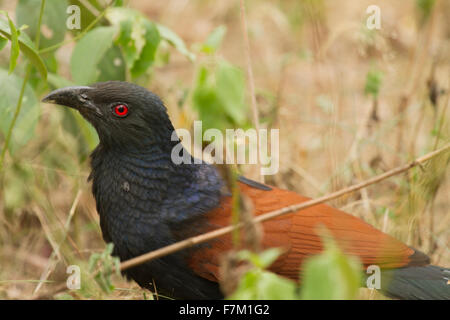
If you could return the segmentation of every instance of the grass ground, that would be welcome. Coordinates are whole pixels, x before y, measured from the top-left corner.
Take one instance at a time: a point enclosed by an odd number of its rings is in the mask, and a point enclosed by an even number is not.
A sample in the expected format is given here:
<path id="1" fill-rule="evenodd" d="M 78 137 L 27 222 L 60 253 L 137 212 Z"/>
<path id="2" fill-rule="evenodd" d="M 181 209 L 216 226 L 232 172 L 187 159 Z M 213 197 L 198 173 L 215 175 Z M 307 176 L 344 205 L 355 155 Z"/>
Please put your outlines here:
<path id="1" fill-rule="evenodd" d="M 450 1 L 436 1 L 436 8 L 428 15 L 416 5 L 427 1 L 376 1 L 381 9 L 381 30 L 369 32 L 364 26 L 367 18 L 366 9 L 373 1 L 337 0 L 275 1 L 248 1 L 247 11 L 257 99 L 262 125 L 280 129 L 280 172 L 274 176 L 266 178 L 266 182 L 301 193 L 310 197 L 316 197 L 352 184 L 409 161 L 449 141 L 450 51 L 450 28 L 445 13 L 450 11 Z M 0 201 L 0 299 L 50 298 L 64 293 L 67 265 L 85 262 L 91 253 L 103 251 L 105 245 L 101 237 L 95 205 L 86 179 L 89 173 L 87 150 L 79 150 L 74 136 L 65 131 L 61 111 L 53 106 L 43 106 L 42 114 L 35 136 L 17 157 L 6 159 L 3 196 Z M 398 176 L 331 203 L 428 254 L 433 264 L 449 267 L 450 185 L 448 159 L 440 158 L 430 166 Z M 191 48 L 204 41 L 217 26 L 224 25 L 228 28 L 219 53 L 245 70 L 246 66 L 240 21 L 238 1 L 195 1 L 179 0 L 155 1 L 134 0 L 128 2 L 151 19 L 172 28 Z M 188 101 L 180 107 L 185 91 L 193 85 L 198 64 L 204 57 L 194 64 L 175 52 L 169 65 L 155 68 L 149 88 L 163 98 L 176 127 L 188 127 L 196 117 Z M 116 275 L 113 279 L 117 290 L 107 295 L 96 289 L 89 290 L 90 298 L 144 299 L 144 293 L 134 284 Z M 373 78 L 382 73 L 379 95 L 375 97 L 364 93 L 369 72 Z M 68 62 L 73 46 L 68 45 L 58 51 L 61 73 L 68 75 Z M 14 11 L 15 1 L 2 1 L 2 9 Z M 375 298 L 370 292 L 362 291 L 361 298 Z M 253 168 L 244 168 L 251 177 Z M 49 281 L 38 286 L 38 279 Z"/>

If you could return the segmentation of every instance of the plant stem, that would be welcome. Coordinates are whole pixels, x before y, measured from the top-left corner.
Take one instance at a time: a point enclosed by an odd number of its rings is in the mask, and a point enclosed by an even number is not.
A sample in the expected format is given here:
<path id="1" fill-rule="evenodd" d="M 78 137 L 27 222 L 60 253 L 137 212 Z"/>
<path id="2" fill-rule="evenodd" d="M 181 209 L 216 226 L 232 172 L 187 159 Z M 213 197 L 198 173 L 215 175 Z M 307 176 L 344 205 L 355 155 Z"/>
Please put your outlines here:
<path id="1" fill-rule="evenodd" d="M 27 69 L 25 77 L 24 77 L 19 97 L 17 103 L 14 115 L 10 126 L 7 133 L 3 149 L 2 150 L 0 157 L 0 172 L 2 171 L 3 167 L 4 159 L 6 155 L 6 152 L 9 147 L 10 142 L 12 135 L 13 129 L 16 121 L 21 110 L 23 98 L 26 86 L 27 83 L 31 72 L 31 67 L 27 65 Z"/>
<path id="2" fill-rule="evenodd" d="M 252 60 L 250 50 L 250 45 L 248 35 L 248 30 L 246 16 L 244 0 L 240 0 L 240 5 L 241 21 L 242 29 L 244 44 L 244 50 L 246 58 L 247 66 L 247 73 L 250 92 L 251 102 L 251 108 L 252 112 L 253 124 L 257 132 L 258 146 L 262 147 L 259 145 L 260 141 L 259 137 L 260 131 L 259 116 L 259 112 L 256 99 L 256 94 L 253 71 L 252 66 Z M 259 173 L 257 177 L 255 177 L 259 182 L 264 183 L 264 175 L 261 175 L 261 159 L 259 159 L 257 163 L 256 167 Z"/>
<path id="3" fill-rule="evenodd" d="M 35 43 L 37 51 L 38 49 L 39 51 L 40 39 L 40 27 L 41 27 L 44 10 L 46 0 L 41 0 L 41 3 L 39 17 L 37 29 L 38 31 L 36 34 Z"/>
<path id="4" fill-rule="evenodd" d="M 7 133 L 4 145 L 0 157 L 0 172 L 2 171 L 5 157 L 10 143 L 14 127 L 21 110 L 22 106 L 23 98 L 25 91 L 27 83 L 31 74 L 31 70 L 32 68 L 29 62 L 26 68 L 26 73 L 24 78 L 13 118 L 10 126 Z M 37 28 L 37 31 L 35 40 L 36 48 L 39 48 L 40 38 L 40 31 L 44 10 L 46 0 L 41 0 L 41 3 Z"/>

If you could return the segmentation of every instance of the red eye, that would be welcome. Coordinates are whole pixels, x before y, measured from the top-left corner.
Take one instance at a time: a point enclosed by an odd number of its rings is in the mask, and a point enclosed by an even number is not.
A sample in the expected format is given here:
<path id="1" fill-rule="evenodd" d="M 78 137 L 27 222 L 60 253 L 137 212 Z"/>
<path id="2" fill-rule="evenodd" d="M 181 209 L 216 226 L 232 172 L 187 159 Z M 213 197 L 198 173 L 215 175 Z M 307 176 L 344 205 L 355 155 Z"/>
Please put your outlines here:
<path id="1" fill-rule="evenodd" d="M 114 114 L 119 117 L 123 117 L 127 116 L 129 110 L 127 106 L 123 104 L 118 104 L 120 105 L 116 105 L 113 109 Z"/>

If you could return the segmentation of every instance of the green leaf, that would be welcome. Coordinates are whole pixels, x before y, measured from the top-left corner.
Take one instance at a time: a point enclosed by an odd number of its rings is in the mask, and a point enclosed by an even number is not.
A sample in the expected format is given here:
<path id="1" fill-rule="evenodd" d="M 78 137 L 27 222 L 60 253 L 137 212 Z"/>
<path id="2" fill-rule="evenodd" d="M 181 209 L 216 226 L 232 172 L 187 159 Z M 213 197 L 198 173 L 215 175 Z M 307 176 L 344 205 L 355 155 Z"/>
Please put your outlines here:
<path id="1" fill-rule="evenodd" d="M 0 36 L 0 51 L 5 47 L 8 41 L 9 40 L 5 38 Z"/>
<path id="2" fill-rule="evenodd" d="M 135 61 L 139 58 L 145 45 L 146 38 L 145 37 L 146 31 L 144 23 L 145 19 L 138 11 L 126 8 L 112 8 L 106 11 L 106 17 L 112 25 L 116 25 L 120 26 L 120 33 L 116 41 L 122 48 L 125 60 L 130 70 L 134 65 Z"/>
<path id="3" fill-rule="evenodd" d="M 17 119 L 12 135 L 11 141 L 9 147 L 10 152 L 13 153 L 20 147 L 24 145 L 33 137 L 35 128 L 40 114 L 40 110 L 38 107 L 38 101 L 33 91 L 29 85 L 27 85 L 24 94 L 21 111 Z M 12 121 L 22 85 L 23 79 L 13 74 L 8 75 L 7 71 L 0 68 L 0 83 L 2 84 L 0 87 L 0 131 L 6 136 Z"/>
<path id="4" fill-rule="evenodd" d="M 161 38 L 162 39 L 166 41 L 176 48 L 179 52 L 185 56 L 190 60 L 193 61 L 195 60 L 195 56 L 192 52 L 188 50 L 184 42 L 177 34 L 167 27 L 159 24 L 156 24 L 157 27 Z"/>
<path id="5" fill-rule="evenodd" d="M 48 82 L 55 88 L 60 88 L 70 86 L 74 86 L 73 82 L 56 74 L 52 73 L 49 73 L 48 76 Z"/>
<path id="6" fill-rule="evenodd" d="M 74 82 L 79 85 L 87 85 L 96 82 L 100 74 L 99 65 L 109 48 L 111 48 L 113 44 L 113 39 L 117 32 L 117 28 L 113 26 L 108 27 L 99 27 L 92 30 L 85 35 L 76 45 L 72 54 L 70 64 L 72 77 Z"/>
<path id="7" fill-rule="evenodd" d="M 18 38 L 19 45 L 20 51 L 26 55 L 29 60 L 37 69 L 41 75 L 41 76 L 45 81 L 47 77 L 47 70 L 43 61 L 39 55 L 33 43 L 30 39 L 25 32 L 21 32 Z M 14 39 L 10 27 L 8 23 L 2 19 L 0 19 L 0 34 L 4 37 L 8 38 L 9 40 Z"/>
<path id="8" fill-rule="evenodd" d="M 118 46 L 113 46 L 107 50 L 105 54 L 103 59 L 99 62 L 98 68 L 100 72 L 99 74 L 98 81 L 106 81 L 113 80 L 126 81 L 126 64 L 121 51 Z"/>
<path id="9" fill-rule="evenodd" d="M 193 106 L 199 112 L 199 116 L 203 122 L 203 129 L 215 128 L 222 129 L 236 127 L 246 127 L 248 123 L 247 114 L 247 106 L 245 103 L 245 79 L 241 70 L 224 61 L 220 61 L 216 70 L 211 71 L 204 66 L 201 66 L 198 74 L 196 83 L 193 94 Z"/>
<path id="10" fill-rule="evenodd" d="M 51 46 L 63 41 L 67 29 L 66 26 L 66 20 L 68 16 L 66 12 L 68 5 L 68 0 L 46 0 L 42 19 L 40 43 L 40 48 L 43 48 Z M 26 33 L 28 34 L 30 38 L 35 39 L 37 31 L 39 15 L 39 12 L 42 0 L 19 0 L 16 10 L 17 25 L 27 25 Z"/>
<path id="11" fill-rule="evenodd" d="M 295 282 L 279 276 L 273 273 L 259 269 L 252 269 L 243 276 L 235 292 L 226 299 L 235 300 L 290 300 L 297 299 L 297 286 Z"/>
<path id="12" fill-rule="evenodd" d="M 111 8 L 107 11 L 106 16 L 110 23 L 120 27 L 120 32 L 118 37 L 116 43 L 121 46 L 124 58 L 133 78 L 136 78 L 145 73 L 155 60 L 155 56 L 160 40 L 159 32 L 155 25 L 138 11 L 127 8 Z"/>
<path id="13" fill-rule="evenodd" d="M 289 300 L 297 298 L 297 284 L 294 282 L 270 272 L 263 270 L 270 266 L 281 254 L 281 250 L 277 248 L 272 248 L 259 253 L 252 252 L 248 250 L 243 250 L 238 253 L 238 259 L 245 260 L 251 262 L 254 267 L 248 271 L 246 273 L 242 278 L 236 290 L 232 295 L 227 298 L 231 299 L 262 299 L 279 300 L 277 299 Z"/>
<path id="14" fill-rule="evenodd" d="M 69 30 L 73 33 L 78 34 L 81 32 L 97 18 L 91 11 L 85 8 L 81 1 L 77 0 L 69 0 L 69 4 L 78 6 L 81 10 L 81 17 L 80 21 L 81 29 L 79 30 L 77 29 Z M 86 0 L 82 2 L 87 1 L 90 5 L 99 11 L 102 11 L 103 9 L 102 5 L 100 5 L 98 0 Z M 66 19 L 68 16 L 66 13 L 65 15 Z"/>
<path id="15" fill-rule="evenodd" d="M 423 24 L 429 17 L 436 2 L 436 0 L 416 0 L 416 6 L 420 14 L 420 23 L 422 23 Z"/>
<path id="16" fill-rule="evenodd" d="M 247 250 L 243 250 L 238 253 L 238 257 L 242 260 L 245 260 L 250 262 L 255 266 L 262 269 L 267 268 L 281 255 L 281 249 L 277 248 L 272 248 L 259 253 L 255 253 Z"/>
<path id="17" fill-rule="evenodd" d="M 216 77 L 217 85 L 217 93 L 223 104 L 228 115 L 234 120 L 237 125 L 242 125 L 246 118 L 247 109 L 245 103 L 245 78 L 243 72 L 238 68 L 224 61 L 220 62 Z"/>
<path id="18" fill-rule="evenodd" d="M 215 53 L 220 46 L 222 42 L 224 36 L 225 36 L 227 29 L 226 27 L 222 25 L 213 30 L 211 34 L 210 34 L 205 42 L 202 47 L 202 51 L 206 53 L 211 54 Z"/>
<path id="19" fill-rule="evenodd" d="M 148 21 L 144 21 L 145 31 L 146 29 L 145 38 L 146 41 L 139 58 L 134 64 L 131 70 L 131 73 L 134 79 L 145 73 L 148 68 L 152 65 L 154 61 L 157 48 L 160 41 L 160 36 L 158 31 L 156 27 L 152 22 Z"/>
<path id="20" fill-rule="evenodd" d="M 11 74 L 14 70 L 17 64 L 17 62 L 19 55 L 19 50 L 18 33 L 12 21 L 8 15 L 8 21 L 11 32 L 11 51 L 10 60 L 9 73 Z"/>
<path id="21" fill-rule="evenodd" d="M 2 13 L 7 17 L 10 34 L 11 45 L 10 56 L 9 73 L 11 74 L 14 70 L 17 64 L 17 62 L 19 55 L 19 49 L 18 32 L 14 24 L 10 18 L 7 12 L 1 10 L 0 13 Z"/>
<path id="22" fill-rule="evenodd" d="M 383 77 L 383 73 L 381 71 L 375 70 L 370 70 L 367 75 L 366 77 L 365 92 L 366 95 L 371 95 L 376 98 L 378 96 L 382 81 Z"/>
<path id="23" fill-rule="evenodd" d="M 345 256 L 337 246 L 329 239 L 325 243 L 325 251 L 319 255 L 312 257 L 305 262 L 303 267 L 301 295 L 301 299 L 312 300 L 348 300 L 356 298 L 361 282 L 361 274 L 362 266 L 356 258 Z"/>

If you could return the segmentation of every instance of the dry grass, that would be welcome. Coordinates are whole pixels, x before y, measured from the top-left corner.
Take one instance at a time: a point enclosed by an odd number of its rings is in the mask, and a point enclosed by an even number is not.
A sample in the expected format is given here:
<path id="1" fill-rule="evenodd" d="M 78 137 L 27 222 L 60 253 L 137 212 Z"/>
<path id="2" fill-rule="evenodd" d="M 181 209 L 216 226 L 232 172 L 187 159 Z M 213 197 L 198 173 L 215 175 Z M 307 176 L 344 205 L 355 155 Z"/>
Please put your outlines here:
<path id="1" fill-rule="evenodd" d="M 266 182 L 296 191 L 311 197 L 316 197 L 362 180 L 412 159 L 449 141 L 450 28 L 444 13 L 450 10 L 449 1 L 438 1 L 438 8 L 424 25 L 417 23 L 418 11 L 413 0 L 396 1 L 378 0 L 382 15 L 382 30 L 372 33 L 364 32 L 365 12 L 372 0 L 279 1 L 247 1 L 247 15 L 257 99 L 261 119 L 271 119 L 270 126 L 280 129 L 280 172 L 272 177 L 266 177 Z M 6 198 L 0 200 L 0 299 L 50 297 L 66 279 L 65 269 L 66 265 L 85 262 L 91 253 L 103 250 L 104 246 L 99 230 L 95 207 L 86 178 L 89 172 L 88 162 L 80 157 L 73 137 L 62 129 L 62 114 L 49 107 L 44 109 L 36 136 L 21 153 L 20 161 L 9 159 L 5 172 Z M 344 209 L 403 241 L 429 254 L 433 263 L 449 267 L 450 182 L 448 160 L 441 157 L 429 166 L 375 185 L 353 195 L 333 201 L 332 205 Z M 219 53 L 245 70 L 246 66 L 239 14 L 239 1 L 197 1 L 178 0 L 156 1 L 136 0 L 129 3 L 152 19 L 170 27 L 190 45 L 204 41 L 210 32 L 219 25 L 226 25 L 228 30 Z M 197 67 L 175 52 L 169 65 L 156 68 L 149 88 L 163 97 L 176 127 L 188 127 L 195 116 L 188 103 L 181 109 L 177 107 L 185 88 L 192 87 Z M 114 284 L 121 289 L 108 296 L 93 288 L 92 298 L 134 299 L 143 297 L 142 292 L 136 285 L 114 276 Z M 373 99 L 364 94 L 366 75 L 372 67 L 384 72 L 383 82 L 377 103 L 377 117 L 372 117 Z M 429 101 L 429 80 L 445 91 L 440 95 L 435 106 Z M 60 49 L 61 70 L 66 70 L 71 47 Z M 442 117 L 444 121 L 440 141 L 431 133 Z M 14 170 L 23 170 L 23 181 L 8 181 Z M 42 285 L 33 296 L 39 278 L 53 281 Z M 65 225 L 72 211 L 73 215 L 65 233 Z M 363 292 L 361 297 L 372 298 L 369 293 Z M 78 192 L 82 192 L 79 201 L 74 201 Z"/>

